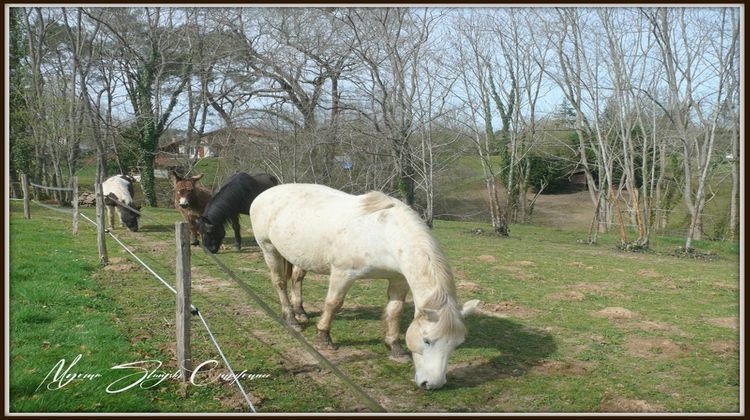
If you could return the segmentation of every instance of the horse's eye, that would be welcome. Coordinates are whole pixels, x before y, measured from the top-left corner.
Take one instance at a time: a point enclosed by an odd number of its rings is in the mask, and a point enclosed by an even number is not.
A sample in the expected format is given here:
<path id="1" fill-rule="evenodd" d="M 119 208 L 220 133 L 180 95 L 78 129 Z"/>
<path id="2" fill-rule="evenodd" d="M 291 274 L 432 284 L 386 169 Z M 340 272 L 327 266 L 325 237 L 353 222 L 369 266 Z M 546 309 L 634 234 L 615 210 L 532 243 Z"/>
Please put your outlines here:
<path id="1" fill-rule="evenodd" d="M 425 338 L 424 340 L 423 338 L 423 342 L 424 344 L 429 346 L 430 344 L 431 346 L 431 341 L 429 339 Z"/>

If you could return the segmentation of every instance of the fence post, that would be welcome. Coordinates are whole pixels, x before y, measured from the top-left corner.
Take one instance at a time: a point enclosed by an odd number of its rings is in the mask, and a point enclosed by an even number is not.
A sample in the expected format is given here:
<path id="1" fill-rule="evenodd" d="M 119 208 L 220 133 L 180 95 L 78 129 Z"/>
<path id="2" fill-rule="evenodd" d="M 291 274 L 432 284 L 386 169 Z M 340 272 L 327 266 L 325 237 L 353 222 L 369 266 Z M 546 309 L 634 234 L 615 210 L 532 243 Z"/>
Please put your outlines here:
<path id="1" fill-rule="evenodd" d="M 73 188 L 72 196 L 73 194 L 72 201 L 73 209 L 72 230 L 72 234 L 77 236 L 79 228 L 79 208 L 78 185 L 78 177 L 74 176 L 72 180 L 72 190 Z"/>
<path id="2" fill-rule="evenodd" d="M 191 292 L 191 272 L 190 235 L 188 224 L 184 222 L 175 223 L 176 243 L 176 339 L 177 346 L 176 350 L 177 362 L 178 367 L 182 381 L 188 381 L 192 372 L 190 338 Z"/>
<path id="3" fill-rule="evenodd" d="M 24 217 L 28 219 L 32 218 L 31 217 L 30 212 L 30 199 L 29 188 L 28 177 L 25 173 L 21 173 L 21 180 L 23 195 L 23 205 Z"/>
<path id="4" fill-rule="evenodd" d="M 96 205 L 97 235 L 97 242 L 99 254 L 99 260 L 101 264 L 108 264 L 108 259 L 105 237 L 105 228 L 104 205 L 103 191 L 101 183 L 95 183 Z"/>

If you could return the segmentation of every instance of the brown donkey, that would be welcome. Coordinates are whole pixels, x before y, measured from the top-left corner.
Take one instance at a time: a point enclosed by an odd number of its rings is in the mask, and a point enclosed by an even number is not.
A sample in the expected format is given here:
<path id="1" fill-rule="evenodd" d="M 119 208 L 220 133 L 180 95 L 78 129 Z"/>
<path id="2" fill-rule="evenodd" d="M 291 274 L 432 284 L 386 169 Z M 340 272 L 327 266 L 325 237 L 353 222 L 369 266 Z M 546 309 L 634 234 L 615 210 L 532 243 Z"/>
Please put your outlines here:
<path id="1" fill-rule="evenodd" d="M 192 245 L 198 245 L 198 226 L 197 222 L 203 213 L 206 206 L 210 200 L 212 195 L 211 191 L 195 184 L 204 176 L 202 174 L 191 177 L 185 178 L 180 177 L 176 172 L 170 170 L 170 177 L 175 189 L 175 206 L 182 214 L 184 218 L 189 225 L 192 233 Z"/>

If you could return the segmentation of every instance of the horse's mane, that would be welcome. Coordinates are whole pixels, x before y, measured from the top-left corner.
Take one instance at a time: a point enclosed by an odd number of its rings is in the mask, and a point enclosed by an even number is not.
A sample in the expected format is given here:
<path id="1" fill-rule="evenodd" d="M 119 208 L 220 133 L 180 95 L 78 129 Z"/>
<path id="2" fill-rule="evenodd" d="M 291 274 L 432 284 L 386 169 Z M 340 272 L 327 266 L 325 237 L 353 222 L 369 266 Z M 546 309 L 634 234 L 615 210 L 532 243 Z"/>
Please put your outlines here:
<path id="1" fill-rule="evenodd" d="M 406 234 L 413 239 L 416 246 L 420 247 L 427 260 L 426 273 L 434 283 L 435 289 L 422 306 L 427 309 L 437 310 L 440 318 L 433 330 L 433 334 L 438 335 L 448 334 L 453 335 L 463 334 L 465 329 L 456 300 L 456 292 L 451 269 L 446 256 L 426 224 L 414 210 L 399 200 L 377 191 L 373 191 L 362 196 L 361 208 L 364 214 L 368 214 L 387 209 L 399 213 L 405 221 L 402 226 Z"/>

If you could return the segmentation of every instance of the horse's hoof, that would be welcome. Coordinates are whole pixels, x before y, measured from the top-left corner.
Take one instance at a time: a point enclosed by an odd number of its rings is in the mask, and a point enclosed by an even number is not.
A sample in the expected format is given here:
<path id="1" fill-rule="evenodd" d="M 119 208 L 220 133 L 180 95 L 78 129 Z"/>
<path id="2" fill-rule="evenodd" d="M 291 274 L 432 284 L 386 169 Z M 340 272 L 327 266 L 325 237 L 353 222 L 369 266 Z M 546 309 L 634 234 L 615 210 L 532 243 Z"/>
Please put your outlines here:
<path id="1" fill-rule="evenodd" d="M 235 244 L 234 247 L 237 251 L 241 250 L 241 245 L 239 244 Z"/>
<path id="2" fill-rule="evenodd" d="M 403 348 L 399 342 L 394 343 L 389 345 L 387 344 L 385 345 L 391 349 L 389 357 L 390 359 L 400 363 L 406 363 L 410 361 L 410 357 L 408 352 Z"/>
<path id="3" fill-rule="evenodd" d="M 301 311 L 295 311 L 294 314 L 297 321 L 303 323 L 308 322 L 308 317 L 305 311 L 303 310 Z"/>
<path id="4" fill-rule="evenodd" d="M 338 346 L 334 345 L 330 337 L 330 334 L 326 331 L 318 331 L 315 340 L 314 345 L 320 349 L 331 350 L 337 350 Z"/>

